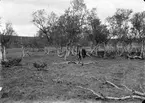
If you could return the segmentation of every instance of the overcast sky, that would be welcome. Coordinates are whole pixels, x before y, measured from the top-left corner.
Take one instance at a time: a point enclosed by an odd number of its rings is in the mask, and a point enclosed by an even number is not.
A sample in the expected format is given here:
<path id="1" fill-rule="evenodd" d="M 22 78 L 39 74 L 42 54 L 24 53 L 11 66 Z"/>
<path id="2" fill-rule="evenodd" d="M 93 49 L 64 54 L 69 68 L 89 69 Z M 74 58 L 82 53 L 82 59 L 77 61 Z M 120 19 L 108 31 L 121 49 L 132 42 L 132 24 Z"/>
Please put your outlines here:
<path id="1" fill-rule="evenodd" d="M 56 12 L 57 14 L 61 14 L 70 4 L 70 0 L 1 0 L 0 3 L 0 16 L 4 22 L 10 22 L 12 23 L 14 28 L 18 35 L 25 36 L 32 36 L 36 34 L 37 28 L 33 25 L 31 21 L 32 19 L 32 12 L 41 9 L 46 9 L 51 12 L 52 11 Z M 94 7 L 98 8 L 97 9 L 98 15 L 101 20 L 103 20 L 108 16 L 110 16 L 115 12 L 116 8 L 124 8 L 133 9 L 134 12 L 143 11 L 145 10 L 145 2 L 142 0 L 84 0 L 88 8 L 90 9 Z"/>

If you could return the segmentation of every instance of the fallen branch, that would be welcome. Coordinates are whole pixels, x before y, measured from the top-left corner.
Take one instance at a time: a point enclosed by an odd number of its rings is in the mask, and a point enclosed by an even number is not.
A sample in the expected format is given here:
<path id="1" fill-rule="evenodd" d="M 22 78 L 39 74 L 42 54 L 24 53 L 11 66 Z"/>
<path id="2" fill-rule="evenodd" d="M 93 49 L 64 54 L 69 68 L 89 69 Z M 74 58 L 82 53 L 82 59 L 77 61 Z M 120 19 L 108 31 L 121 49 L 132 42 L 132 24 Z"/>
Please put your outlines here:
<path id="1" fill-rule="evenodd" d="M 132 92 L 133 90 L 128 87 L 127 86 L 123 84 L 122 86 L 124 86 L 128 91 Z"/>
<path id="2" fill-rule="evenodd" d="M 122 85 L 124 88 L 125 86 L 125 90 L 126 89 L 132 93 L 134 95 L 141 96 L 145 97 L 145 93 L 142 93 L 138 91 L 130 89 L 130 88 L 123 84 Z M 113 83 L 109 81 L 105 81 L 105 83 L 107 83 L 118 89 L 122 90 L 124 89 L 119 87 Z"/>
<path id="3" fill-rule="evenodd" d="M 128 91 L 132 92 L 133 95 L 136 95 L 145 97 L 145 93 L 142 93 L 138 91 L 130 89 L 130 88 L 125 85 L 121 85 L 124 86 Z"/>
<path id="4" fill-rule="evenodd" d="M 111 85 L 111 86 L 121 90 L 123 89 L 121 88 L 115 84 L 110 81 L 106 80 L 107 77 L 105 76 L 104 80 L 105 79 L 103 82 L 104 84 L 108 84 Z M 101 79 L 100 81 L 102 82 Z"/>
<path id="5" fill-rule="evenodd" d="M 80 86 L 76 86 L 79 88 L 90 91 L 96 96 L 96 99 L 105 100 L 124 100 L 133 99 L 137 99 L 144 100 L 145 98 L 145 97 L 139 96 L 134 94 L 134 95 L 127 96 L 119 97 L 113 97 L 105 96 L 103 95 L 102 97 L 102 94 L 97 93 L 93 90 L 89 88 L 87 88 Z"/>
<path id="6" fill-rule="evenodd" d="M 64 61 L 66 62 L 54 63 L 52 64 L 68 64 L 69 61 Z"/>
<path id="7" fill-rule="evenodd" d="M 137 96 L 135 95 L 131 95 L 133 96 L 126 96 L 118 98 L 119 97 L 106 97 L 105 100 L 124 100 L 133 99 L 137 99 L 144 100 L 145 98 L 145 97 Z"/>

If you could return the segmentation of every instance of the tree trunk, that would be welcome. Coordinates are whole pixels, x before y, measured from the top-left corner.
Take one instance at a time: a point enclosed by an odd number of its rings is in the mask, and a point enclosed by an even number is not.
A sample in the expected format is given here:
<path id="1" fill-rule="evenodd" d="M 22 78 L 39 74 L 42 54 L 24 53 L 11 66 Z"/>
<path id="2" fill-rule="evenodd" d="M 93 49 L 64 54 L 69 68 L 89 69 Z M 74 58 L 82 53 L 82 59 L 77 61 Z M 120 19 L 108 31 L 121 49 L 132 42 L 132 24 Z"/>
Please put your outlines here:
<path id="1" fill-rule="evenodd" d="M 142 40 L 142 49 L 141 50 L 142 58 L 144 58 L 144 40 Z"/>
<path id="2" fill-rule="evenodd" d="M 61 45 L 60 49 L 62 53 L 63 51 L 63 47 Z"/>
<path id="3" fill-rule="evenodd" d="M 105 42 L 103 43 L 104 47 L 104 59 L 106 56 L 106 46 Z"/>
<path id="4" fill-rule="evenodd" d="M 26 56 L 25 55 L 25 51 L 23 45 L 22 47 L 22 57 Z"/>
<path id="5" fill-rule="evenodd" d="M 7 61 L 6 56 L 6 47 L 4 46 L 2 46 L 2 59 L 3 61 Z"/>
<path id="6" fill-rule="evenodd" d="M 95 46 L 97 47 L 95 50 L 95 55 L 98 56 L 98 53 L 100 44 L 99 43 Z"/>
<path id="7" fill-rule="evenodd" d="M 1 63 L 2 59 L 2 46 L 0 44 L 0 87 L 2 87 L 2 73 L 1 75 L 2 67 Z"/>

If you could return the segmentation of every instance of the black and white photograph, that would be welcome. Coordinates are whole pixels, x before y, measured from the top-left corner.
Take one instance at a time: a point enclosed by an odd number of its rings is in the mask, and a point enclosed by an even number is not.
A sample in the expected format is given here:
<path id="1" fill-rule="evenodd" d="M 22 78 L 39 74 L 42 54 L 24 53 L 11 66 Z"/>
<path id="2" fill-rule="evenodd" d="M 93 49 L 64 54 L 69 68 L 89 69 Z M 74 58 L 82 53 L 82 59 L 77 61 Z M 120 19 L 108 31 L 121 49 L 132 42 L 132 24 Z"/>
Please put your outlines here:
<path id="1" fill-rule="evenodd" d="M 145 0 L 0 0 L 0 103 L 145 103 Z"/>

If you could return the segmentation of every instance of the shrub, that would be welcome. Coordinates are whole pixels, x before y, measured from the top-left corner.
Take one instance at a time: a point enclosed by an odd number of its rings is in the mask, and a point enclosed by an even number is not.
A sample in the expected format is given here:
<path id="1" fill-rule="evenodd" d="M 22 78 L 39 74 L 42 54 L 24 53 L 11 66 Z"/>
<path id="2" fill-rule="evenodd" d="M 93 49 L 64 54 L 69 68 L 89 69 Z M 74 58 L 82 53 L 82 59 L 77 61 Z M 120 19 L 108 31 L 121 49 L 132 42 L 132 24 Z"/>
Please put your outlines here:
<path id="1" fill-rule="evenodd" d="M 15 59 L 11 59 L 7 61 L 3 61 L 1 62 L 3 67 L 9 67 L 16 66 L 20 66 L 20 62 L 22 61 L 22 58 L 13 58 Z"/>

